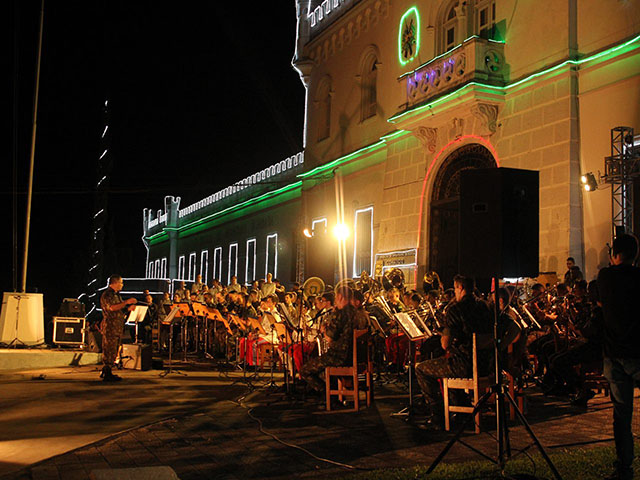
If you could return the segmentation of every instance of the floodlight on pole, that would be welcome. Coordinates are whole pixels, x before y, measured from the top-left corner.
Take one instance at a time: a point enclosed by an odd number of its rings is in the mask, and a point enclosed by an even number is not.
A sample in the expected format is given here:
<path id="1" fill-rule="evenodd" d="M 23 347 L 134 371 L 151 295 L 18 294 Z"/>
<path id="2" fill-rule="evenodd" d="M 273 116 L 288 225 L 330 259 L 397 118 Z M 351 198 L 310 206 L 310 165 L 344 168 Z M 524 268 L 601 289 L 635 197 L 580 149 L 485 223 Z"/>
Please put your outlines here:
<path id="1" fill-rule="evenodd" d="M 334 226 L 333 230 L 333 234 L 336 239 L 340 241 L 342 241 L 346 240 L 349 236 L 350 232 L 349 233 L 349 228 L 343 223 L 339 223 Z"/>

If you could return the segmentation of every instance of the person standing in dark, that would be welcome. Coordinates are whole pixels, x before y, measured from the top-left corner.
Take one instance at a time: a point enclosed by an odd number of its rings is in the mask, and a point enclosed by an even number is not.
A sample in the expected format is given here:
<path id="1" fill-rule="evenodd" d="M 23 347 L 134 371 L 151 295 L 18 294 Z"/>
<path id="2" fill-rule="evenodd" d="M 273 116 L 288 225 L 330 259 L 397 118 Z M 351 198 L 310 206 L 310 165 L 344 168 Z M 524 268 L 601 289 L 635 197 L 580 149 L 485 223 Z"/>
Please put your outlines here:
<path id="1" fill-rule="evenodd" d="M 575 259 L 572 257 L 568 257 L 566 261 L 567 269 L 568 269 L 564 276 L 564 282 L 562 282 L 572 289 L 577 282 L 583 280 L 583 275 L 580 269 L 580 267 L 575 264 Z"/>
<path id="2" fill-rule="evenodd" d="M 106 382 L 112 382 L 121 380 L 121 377 L 112 373 L 112 369 L 115 363 L 120 344 L 125 322 L 126 312 L 132 304 L 138 303 L 135 298 L 130 298 L 125 301 L 123 301 L 119 293 L 123 287 L 123 280 L 121 276 L 117 275 L 112 275 L 109 279 L 109 287 L 102 293 L 100 301 L 103 317 L 101 326 L 102 338 L 102 346 L 103 368 L 100 377 Z"/>
<path id="3" fill-rule="evenodd" d="M 603 372 L 610 385 L 610 394 L 613 405 L 613 426 L 617 458 L 614 472 L 608 479 L 632 480 L 633 474 L 634 443 L 632 432 L 632 419 L 634 386 L 640 381 L 640 307 L 640 268 L 633 265 L 638 253 L 638 244 L 636 238 L 626 233 L 617 237 L 613 242 L 611 254 L 611 265 L 600 270 L 597 282 L 604 319 L 604 349 Z"/>

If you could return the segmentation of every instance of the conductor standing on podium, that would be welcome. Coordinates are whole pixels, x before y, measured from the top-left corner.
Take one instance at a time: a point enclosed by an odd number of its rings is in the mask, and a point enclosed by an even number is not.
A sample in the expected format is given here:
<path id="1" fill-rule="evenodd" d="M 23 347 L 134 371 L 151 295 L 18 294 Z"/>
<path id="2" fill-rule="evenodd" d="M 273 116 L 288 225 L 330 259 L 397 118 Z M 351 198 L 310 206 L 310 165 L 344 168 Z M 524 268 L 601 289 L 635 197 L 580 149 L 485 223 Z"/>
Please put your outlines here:
<path id="1" fill-rule="evenodd" d="M 102 344 L 103 368 L 100 377 L 106 382 L 113 382 L 121 380 L 121 377 L 112 373 L 112 368 L 114 365 L 120 344 L 125 322 L 126 311 L 138 301 L 134 298 L 123 301 L 119 293 L 123 287 L 123 280 L 121 276 L 117 275 L 112 275 L 109 279 L 109 287 L 102 293 L 100 301 L 103 317 L 101 326 L 102 338 Z"/>

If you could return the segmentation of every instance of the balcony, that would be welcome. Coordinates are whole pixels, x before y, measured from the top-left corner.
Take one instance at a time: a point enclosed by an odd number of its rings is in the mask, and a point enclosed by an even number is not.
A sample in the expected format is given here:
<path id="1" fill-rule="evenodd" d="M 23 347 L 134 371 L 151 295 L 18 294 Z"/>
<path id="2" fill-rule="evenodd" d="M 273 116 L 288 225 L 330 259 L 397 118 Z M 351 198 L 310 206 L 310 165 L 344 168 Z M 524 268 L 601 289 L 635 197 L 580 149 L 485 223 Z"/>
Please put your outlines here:
<path id="1" fill-rule="evenodd" d="M 441 95 L 471 82 L 476 82 L 500 86 L 504 85 L 507 72 L 504 56 L 504 43 L 473 36 L 466 40 L 462 44 L 422 65 L 415 70 L 402 75 L 398 80 L 405 82 L 407 99 L 405 106 L 407 110 L 419 104 L 425 103 Z"/>

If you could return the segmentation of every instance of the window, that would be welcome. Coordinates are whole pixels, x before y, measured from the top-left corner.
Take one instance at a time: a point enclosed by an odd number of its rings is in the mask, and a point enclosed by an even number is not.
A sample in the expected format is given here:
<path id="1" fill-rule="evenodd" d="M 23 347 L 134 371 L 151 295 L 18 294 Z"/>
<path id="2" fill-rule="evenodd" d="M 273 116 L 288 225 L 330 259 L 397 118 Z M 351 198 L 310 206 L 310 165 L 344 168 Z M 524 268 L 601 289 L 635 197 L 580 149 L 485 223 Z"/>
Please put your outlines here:
<path id="1" fill-rule="evenodd" d="M 327 219 L 325 218 L 320 218 L 312 221 L 312 236 L 316 236 L 314 235 L 319 234 L 321 235 L 326 234 L 327 230 Z"/>
<path id="2" fill-rule="evenodd" d="M 179 257 L 178 270 L 178 279 L 182 279 L 181 280 L 185 279 L 185 257 L 184 255 Z"/>
<path id="3" fill-rule="evenodd" d="M 480 37 L 487 39 L 493 39 L 495 20 L 495 2 L 492 0 L 482 0 L 477 3 L 475 11 L 476 13 L 476 31 Z"/>
<path id="4" fill-rule="evenodd" d="M 154 263 L 152 260 L 148 265 L 147 278 L 154 278 Z"/>
<path id="5" fill-rule="evenodd" d="M 370 54 L 370 55 L 366 57 L 361 75 L 361 120 L 365 120 L 376 115 L 377 107 L 377 60 L 375 56 Z"/>
<path id="6" fill-rule="evenodd" d="M 326 79 L 321 82 L 321 83 L 318 89 L 316 98 L 317 112 L 317 140 L 320 141 L 330 137 L 331 107 L 331 100 L 330 81 Z"/>
<path id="7" fill-rule="evenodd" d="M 167 275 L 167 259 L 168 258 L 164 257 L 161 262 L 161 278 L 165 279 L 168 278 Z"/>
<path id="8" fill-rule="evenodd" d="M 229 247 L 229 256 L 228 277 L 227 284 L 231 283 L 231 276 L 237 276 L 238 249 L 238 243 L 232 243 Z"/>
<path id="9" fill-rule="evenodd" d="M 358 277 L 363 270 L 372 275 L 373 245 L 373 207 L 366 208 L 355 210 L 354 232 L 355 232 L 354 244 L 353 267 L 353 276 Z"/>
<path id="10" fill-rule="evenodd" d="M 248 239 L 246 245 L 246 252 L 245 275 L 245 283 L 249 284 L 256 279 L 256 239 Z"/>
<path id="11" fill-rule="evenodd" d="M 202 275 L 202 281 L 204 284 L 208 284 L 208 265 L 209 251 L 207 250 L 202 250 L 201 252 L 200 273 L 201 277 Z"/>
<path id="12" fill-rule="evenodd" d="M 219 281 L 221 281 L 222 258 L 222 247 L 217 247 L 214 249 L 213 272 L 213 278 Z"/>
<path id="13" fill-rule="evenodd" d="M 457 45 L 457 40 L 458 20 L 456 12 L 456 6 L 457 2 L 455 2 L 450 8 L 445 16 L 443 27 L 443 51 L 445 52 L 451 49 Z"/>
<path id="14" fill-rule="evenodd" d="M 196 254 L 197 253 L 193 252 L 189 254 L 189 275 L 188 279 L 189 281 L 193 281 L 195 280 L 196 272 Z"/>
<path id="15" fill-rule="evenodd" d="M 277 259 L 278 251 L 277 253 L 278 233 L 267 235 L 266 248 L 265 276 L 265 279 L 268 272 L 272 274 L 274 278 L 277 278 Z"/>
<path id="16" fill-rule="evenodd" d="M 154 263 L 154 278 L 161 278 L 160 261 L 158 258 Z"/>

